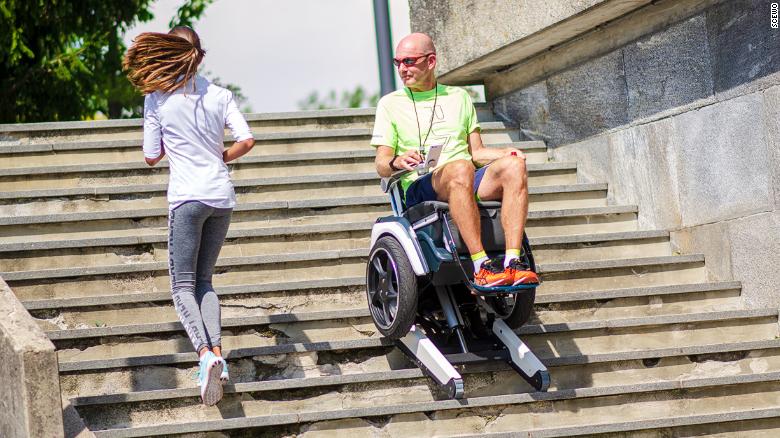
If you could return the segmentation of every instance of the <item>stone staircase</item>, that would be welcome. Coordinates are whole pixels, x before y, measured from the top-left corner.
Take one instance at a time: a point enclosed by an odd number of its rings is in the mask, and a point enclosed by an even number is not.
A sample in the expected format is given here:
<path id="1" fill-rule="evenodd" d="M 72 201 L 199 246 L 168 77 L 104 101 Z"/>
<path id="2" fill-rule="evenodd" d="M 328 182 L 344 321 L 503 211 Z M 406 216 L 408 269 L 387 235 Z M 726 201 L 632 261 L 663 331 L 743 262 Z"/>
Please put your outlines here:
<path id="1" fill-rule="evenodd" d="M 486 108 L 479 108 L 485 141 L 492 146 L 512 142 L 528 154 L 531 201 L 528 231 L 545 284 L 538 289 L 535 317 L 518 332 L 550 369 L 553 383 L 548 393 L 536 393 L 507 365 L 494 362 L 464 369 L 466 400 L 442 400 L 426 377 L 375 331 L 367 310 L 363 284 L 370 229 L 376 217 L 388 214 L 389 206 L 373 168 L 373 150 L 368 145 L 372 110 L 344 110 L 247 116 L 258 140 L 254 150 L 231 167 L 239 202 L 214 278 L 222 301 L 224 342 L 233 380 L 219 406 L 202 407 L 196 385 L 196 358 L 170 303 L 166 245 L 166 161 L 151 169 L 142 162 L 140 120 L 0 126 L 0 273 L 58 348 L 61 390 L 97 437 L 184 436 L 366 436 L 389 437 L 432 436 L 778 436 L 780 429 L 780 347 L 777 309 L 748 309 L 742 305 L 739 282 L 709 282 L 704 256 L 674 254 L 668 232 L 638 230 L 636 206 L 607 204 L 607 185 L 578 179 L 576 163 L 550 162 L 544 143 L 520 141 L 518 130 L 493 120 Z"/>

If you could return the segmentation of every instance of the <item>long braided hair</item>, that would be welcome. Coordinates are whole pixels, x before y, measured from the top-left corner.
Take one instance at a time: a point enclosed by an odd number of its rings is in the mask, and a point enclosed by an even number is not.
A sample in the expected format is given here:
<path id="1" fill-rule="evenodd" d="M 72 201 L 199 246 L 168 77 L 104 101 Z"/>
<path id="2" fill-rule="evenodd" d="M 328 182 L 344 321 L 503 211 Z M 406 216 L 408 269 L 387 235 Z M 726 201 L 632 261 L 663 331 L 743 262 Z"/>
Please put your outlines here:
<path id="1" fill-rule="evenodd" d="M 131 47 L 127 50 L 123 62 L 123 68 L 132 84 L 145 95 L 157 91 L 169 93 L 183 86 L 196 74 L 199 65 L 206 52 L 201 48 L 200 39 L 193 29 L 185 26 L 176 26 L 168 34 L 148 32 L 141 34 L 133 40 Z"/>

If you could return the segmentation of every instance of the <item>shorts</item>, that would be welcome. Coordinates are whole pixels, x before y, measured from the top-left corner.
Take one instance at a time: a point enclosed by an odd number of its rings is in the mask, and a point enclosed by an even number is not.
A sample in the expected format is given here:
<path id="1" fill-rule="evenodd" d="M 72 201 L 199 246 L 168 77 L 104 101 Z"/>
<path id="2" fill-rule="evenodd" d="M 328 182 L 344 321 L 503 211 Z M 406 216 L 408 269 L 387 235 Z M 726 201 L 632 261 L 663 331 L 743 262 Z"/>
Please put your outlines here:
<path id="1" fill-rule="evenodd" d="M 430 172 L 416 180 L 407 188 L 405 195 L 406 208 L 409 208 L 417 204 L 427 201 L 436 201 L 437 197 L 432 184 L 432 172 Z M 473 186 L 475 197 L 478 201 L 477 192 L 488 166 L 485 166 L 476 170 Z"/>

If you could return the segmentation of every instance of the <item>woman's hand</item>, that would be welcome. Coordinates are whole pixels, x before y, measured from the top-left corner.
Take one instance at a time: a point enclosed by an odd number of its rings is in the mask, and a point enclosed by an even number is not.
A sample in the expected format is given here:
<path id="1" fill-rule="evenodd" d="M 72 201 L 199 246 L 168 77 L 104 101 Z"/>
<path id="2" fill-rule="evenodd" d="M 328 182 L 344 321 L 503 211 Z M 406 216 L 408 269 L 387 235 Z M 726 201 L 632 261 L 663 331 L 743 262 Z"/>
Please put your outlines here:
<path id="1" fill-rule="evenodd" d="M 165 155 L 165 151 L 164 146 L 162 141 L 161 139 L 160 151 L 160 155 L 156 158 L 145 158 L 146 163 L 150 166 L 154 166 L 162 160 L 162 159 Z"/>
<path id="2" fill-rule="evenodd" d="M 250 138 L 245 140 L 239 141 L 235 143 L 228 149 L 223 151 L 223 161 L 227 163 L 240 157 L 244 155 L 250 151 L 253 147 L 255 143 L 254 138 Z"/>

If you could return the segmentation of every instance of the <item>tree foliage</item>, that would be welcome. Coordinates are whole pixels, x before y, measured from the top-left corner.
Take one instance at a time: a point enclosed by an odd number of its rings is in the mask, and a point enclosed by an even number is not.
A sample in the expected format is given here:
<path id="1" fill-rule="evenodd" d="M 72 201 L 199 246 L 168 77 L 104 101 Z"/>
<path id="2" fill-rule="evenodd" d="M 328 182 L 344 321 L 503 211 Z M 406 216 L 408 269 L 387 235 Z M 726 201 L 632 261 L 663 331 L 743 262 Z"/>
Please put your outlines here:
<path id="1" fill-rule="evenodd" d="M 341 108 L 350 108 L 371 107 L 376 106 L 379 98 L 379 93 L 369 94 L 364 90 L 362 86 L 358 85 L 354 90 L 344 90 L 339 94 L 336 90 L 332 90 L 321 97 L 318 91 L 313 91 L 304 99 L 298 102 L 299 109 L 304 110 L 311 110 Z"/>
<path id="2" fill-rule="evenodd" d="M 154 0 L 0 0 L 0 122 L 28 122 L 60 120 L 78 120 L 92 117 L 96 112 L 102 112 L 112 118 L 137 115 L 141 112 L 143 100 L 126 79 L 121 69 L 121 61 L 126 48 L 122 38 L 127 29 L 138 21 L 147 21 L 153 18 L 150 7 Z M 184 0 L 171 24 L 192 24 L 214 0 Z"/>

